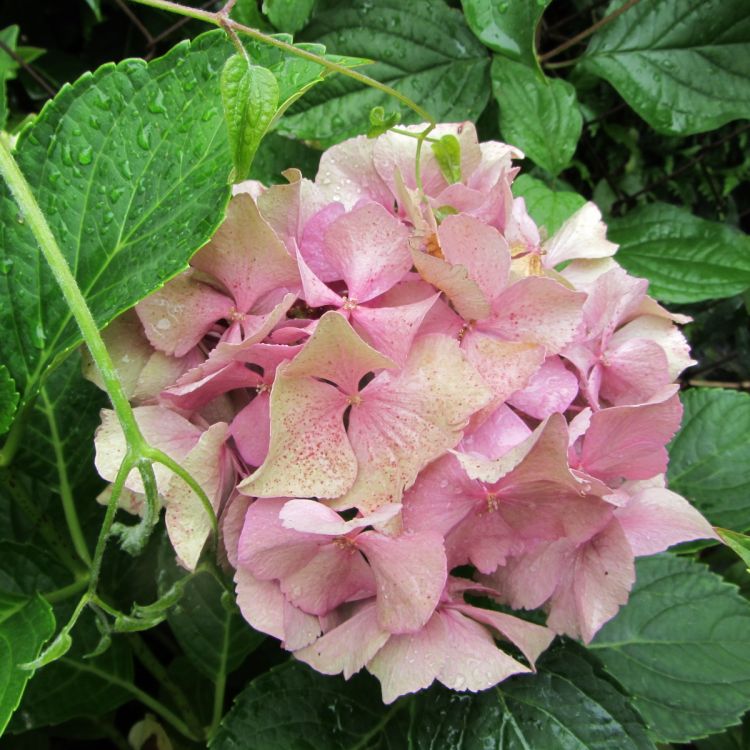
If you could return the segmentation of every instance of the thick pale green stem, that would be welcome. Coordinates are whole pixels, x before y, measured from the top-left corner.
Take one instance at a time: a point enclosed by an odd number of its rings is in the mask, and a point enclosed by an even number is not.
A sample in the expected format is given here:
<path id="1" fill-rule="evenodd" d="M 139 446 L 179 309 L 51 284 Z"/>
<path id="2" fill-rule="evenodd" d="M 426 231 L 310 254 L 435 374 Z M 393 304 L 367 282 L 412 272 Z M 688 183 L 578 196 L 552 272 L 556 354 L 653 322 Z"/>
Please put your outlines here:
<path id="1" fill-rule="evenodd" d="M 383 92 L 396 99 L 419 115 L 426 122 L 435 125 L 435 120 L 428 112 L 406 96 L 391 87 L 357 71 L 300 48 L 252 28 L 241 24 L 223 14 L 222 11 L 214 12 L 188 7 L 169 0 L 130 0 L 133 2 L 203 21 L 251 37 L 271 46 L 281 49 L 288 53 L 319 64 L 332 72 L 336 72 Z"/>

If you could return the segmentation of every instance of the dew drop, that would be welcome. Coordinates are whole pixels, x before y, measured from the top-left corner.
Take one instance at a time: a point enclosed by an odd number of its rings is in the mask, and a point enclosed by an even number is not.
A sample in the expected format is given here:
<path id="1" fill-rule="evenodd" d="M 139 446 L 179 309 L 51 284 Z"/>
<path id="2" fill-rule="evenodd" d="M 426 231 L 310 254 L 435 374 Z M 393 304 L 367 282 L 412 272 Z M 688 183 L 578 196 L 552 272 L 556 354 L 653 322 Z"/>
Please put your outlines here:
<path id="1" fill-rule="evenodd" d="M 88 145 L 79 152 L 78 156 L 78 160 L 81 165 L 87 165 L 91 163 L 93 156 L 93 149 L 91 145 Z"/>
<path id="2" fill-rule="evenodd" d="M 137 142 L 139 146 L 145 150 L 150 150 L 150 127 L 146 125 L 140 128 L 137 134 Z"/>
<path id="3" fill-rule="evenodd" d="M 94 115 L 92 114 L 89 118 L 89 124 L 92 128 L 96 129 L 100 129 L 100 122 L 98 118 Z"/>
<path id="4" fill-rule="evenodd" d="M 14 264 L 14 260 L 11 258 L 2 258 L 0 261 L 0 273 L 7 276 L 10 272 Z"/>
<path id="5" fill-rule="evenodd" d="M 44 329 L 40 321 L 36 325 L 32 334 L 32 342 L 35 347 L 41 349 L 45 346 L 46 335 Z"/>
<path id="6" fill-rule="evenodd" d="M 73 161 L 71 149 L 69 145 L 65 144 L 62 150 L 62 159 L 63 163 L 67 166 L 73 166 Z"/>
<path id="7" fill-rule="evenodd" d="M 163 103 L 164 97 L 164 92 L 160 89 L 159 89 L 154 99 L 149 102 L 148 107 L 149 111 L 155 114 L 163 114 L 167 112 L 166 108 Z"/>
<path id="8" fill-rule="evenodd" d="M 163 331 L 169 330 L 171 328 L 171 324 L 170 320 L 166 318 L 161 318 L 163 319 L 158 320 L 156 324 L 156 328 Z"/>

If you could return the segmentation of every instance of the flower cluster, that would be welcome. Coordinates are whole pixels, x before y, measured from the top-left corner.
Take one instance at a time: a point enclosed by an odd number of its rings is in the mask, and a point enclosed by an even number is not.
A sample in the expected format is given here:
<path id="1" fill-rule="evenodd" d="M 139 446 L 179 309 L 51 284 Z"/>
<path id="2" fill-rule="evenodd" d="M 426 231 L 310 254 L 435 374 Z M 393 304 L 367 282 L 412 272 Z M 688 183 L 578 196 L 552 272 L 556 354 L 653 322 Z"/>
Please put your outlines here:
<path id="1" fill-rule="evenodd" d="M 460 162 L 451 169 L 426 145 L 416 178 L 417 140 L 393 131 L 374 140 L 358 137 L 325 151 L 314 183 L 289 170 L 286 184 L 266 188 L 252 181 L 237 186 L 224 224 L 181 274 L 112 325 L 105 333 L 145 438 L 184 465 L 204 487 L 219 516 L 227 565 L 234 567 L 238 605 L 248 622 L 321 672 L 349 676 L 364 667 L 380 679 L 385 702 L 438 681 L 457 690 L 482 690 L 516 673 L 528 672 L 557 632 L 589 640 L 626 600 L 634 579 L 634 556 L 652 554 L 684 540 L 714 536 L 711 527 L 684 499 L 665 488 L 666 445 L 677 429 L 682 414 L 674 378 L 692 361 L 676 317 L 647 296 L 647 282 L 628 275 L 616 262 L 597 208 L 588 203 L 547 239 L 511 192 L 518 152 L 503 143 L 478 143 L 474 127 L 466 124 L 438 126 L 435 136 L 453 135 L 460 146 Z M 181 564 L 194 568 L 211 529 L 203 507 L 186 484 L 159 467 L 156 474 L 169 536 Z M 112 482 L 126 446 L 113 413 L 105 411 L 96 441 L 98 471 Z M 141 479 L 133 472 L 122 505 L 137 513 L 143 500 Z M 507 613 L 494 605 L 547 611 L 546 627 Z"/>

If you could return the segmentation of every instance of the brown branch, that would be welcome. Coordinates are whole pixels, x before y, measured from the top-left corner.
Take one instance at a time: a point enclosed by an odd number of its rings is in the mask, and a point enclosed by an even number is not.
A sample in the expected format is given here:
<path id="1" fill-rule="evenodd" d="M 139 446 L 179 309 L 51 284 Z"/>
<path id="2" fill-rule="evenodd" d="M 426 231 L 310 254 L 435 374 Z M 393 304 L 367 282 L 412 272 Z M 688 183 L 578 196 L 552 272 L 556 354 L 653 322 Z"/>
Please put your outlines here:
<path id="1" fill-rule="evenodd" d="M 694 387 L 723 388 L 737 390 L 750 390 L 750 380 L 736 382 L 732 381 L 719 381 L 696 379 L 689 379 L 683 382 L 687 385 Z"/>
<path id="2" fill-rule="evenodd" d="M 116 3 L 122 11 L 137 28 L 145 38 L 148 45 L 152 46 L 154 42 L 154 38 L 146 27 L 127 4 L 122 0 L 115 0 Z"/>
<path id="3" fill-rule="evenodd" d="M 52 88 L 36 70 L 11 48 L 4 41 L 0 40 L 0 48 L 13 59 L 47 92 L 50 97 L 54 97 L 56 93 L 56 90 Z"/>
<path id="4" fill-rule="evenodd" d="M 636 4 L 641 0 L 627 0 L 621 7 L 601 19 L 583 31 L 549 51 L 541 55 L 539 59 L 542 63 L 586 39 L 598 30 L 618 17 Z"/>

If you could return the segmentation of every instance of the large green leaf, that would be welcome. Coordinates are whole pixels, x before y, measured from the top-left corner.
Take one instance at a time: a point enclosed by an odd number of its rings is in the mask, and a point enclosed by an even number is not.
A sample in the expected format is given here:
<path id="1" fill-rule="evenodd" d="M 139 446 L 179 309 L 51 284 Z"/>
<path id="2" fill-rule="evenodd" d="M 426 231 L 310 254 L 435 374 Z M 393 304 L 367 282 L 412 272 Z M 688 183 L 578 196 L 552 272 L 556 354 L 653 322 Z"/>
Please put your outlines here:
<path id="1" fill-rule="evenodd" d="M 572 191 L 564 190 L 553 190 L 540 180 L 528 175 L 521 175 L 513 181 L 512 188 L 514 196 L 524 198 L 527 210 L 538 226 L 546 228 L 547 236 L 553 235 L 566 219 L 586 203 L 584 197 Z"/>
<path id="2" fill-rule="evenodd" d="M 219 97 L 218 71 L 233 49 L 221 32 L 213 32 L 179 44 L 164 57 L 149 63 L 130 59 L 116 65 L 109 64 L 63 88 L 19 139 L 16 157 L 100 326 L 106 323 L 185 267 L 190 255 L 208 239 L 220 221 L 229 192 L 227 178 L 231 163 Z M 34 392 L 46 368 L 79 343 L 80 334 L 27 225 L 23 223 L 14 202 L 4 185 L 0 194 L 0 324 L 7 333 L 3 356 L 26 399 Z"/>
<path id="3" fill-rule="evenodd" d="M 552 0 L 461 0 L 467 22 L 479 39 L 490 48 L 540 71 L 536 53 L 535 38 L 538 24 L 545 9 Z"/>
<path id="4" fill-rule="evenodd" d="M 178 642 L 189 659 L 207 677 L 214 680 L 235 670 L 250 653 L 264 640 L 265 636 L 252 629 L 241 616 L 234 599 L 210 572 L 198 572 L 189 576 L 178 603 L 168 611 L 167 620 Z M 160 551 L 159 576 L 158 580 L 160 596 L 165 594 L 176 582 L 187 574 L 175 564 L 173 550 L 166 539 Z"/>
<path id="5" fill-rule="evenodd" d="M 323 43 L 335 53 L 368 58 L 378 62 L 363 68 L 362 72 L 390 85 L 403 94 L 415 100 L 438 120 L 454 121 L 477 118 L 487 103 L 489 88 L 487 75 L 488 57 L 485 49 L 472 34 L 459 11 L 448 8 L 442 0 L 417 0 L 407 3 L 396 0 L 329 0 L 324 2 L 304 34 L 306 38 Z M 419 117 L 384 93 L 340 76 L 318 87 L 293 107 L 279 125 L 279 133 L 327 145 L 369 130 L 369 111 L 375 106 L 383 106 L 388 110 L 399 107 L 404 122 L 419 122 Z"/>
<path id="6" fill-rule="evenodd" d="M 274 26 L 281 31 L 294 34 L 301 30 L 307 24 L 315 4 L 315 0 L 264 0 L 263 9 Z"/>
<path id="7" fill-rule="evenodd" d="M 654 203 L 637 208 L 623 217 L 611 220 L 608 233 L 609 239 L 621 245 L 616 258 L 627 270 L 650 281 L 650 293 L 659 299 L 671 302 L 692 302 L 732 296 L 750 287 L 750 240 L 746 235 L 727 225 L 696 217 L 684 208 L 662 203 Z"/>
<path id="8" fill-rule="evenodd" d="M 737 589 L 696 562 L 666 554 L 637 561 L 637 581 L 627 605 L 600 632 L 591 646 L 607 669 L 629 693 L 655 739 L 664 742 L 684 742 L 716 732 L 736 723 L 750 706 L 750 603 L 739 595 Z"/>
<path id="9" fill-rule="evenodd" d="M 688 498 L 716 525 L 740 531 L 750 528 L 750 394 L 718 389 L 691 389 L 683 395 L 684 415 L 681 429 L 670 445 L 669 482 L 670 487 Z"/>
<path id="10" fill-rule="evenodd" d="M 750 4 L 741 0 L 642 0 L 594 34 L 581 64 L 584 69 L 608 80 L 631 106 L 653 127 L 661 132 L 685 135 L 714 129 L 734 119 L 750 117 Z M 614 0 L 605 11 L 610 13 L 622 5 L 625 0 Z"/>
<path id="11" fill-rule="evenodd" d="M 267 672 L 254 680 L 238 695 L 231 710 L 223 719 L 221 727 L 208 746 L 214 750 L 308 750 L 312 748 L 330 750 L 403 750 L 407 745 L 408 721 L 404 721 L 403 703 L 397 703 L 390 707 L 383 707 L 377 682 L 367 675 L 357 675 L 348 682 L 338 677 L 326 677 L 293 660 Z"/>
<path id="12" fill-rule="evenodd" d="M 19 666 L 35 659 L 39 655 L 42 646 L 54 631 L 55 621 L 51 607 L 40 595 L 11 594 L 0 590 L 0 735 L 3 731 L 20 701 L 27 683 L 32 675 L 30 671 L 22 670 Z"/>
<path id="13" fill-rule="evenodd" d="M 0 735 L 2 735 L 7 724 L 20 701 L 32 672 L 21 669 L 20 665 L 34 660 L 39 654 L 43 645 L 54 633 L 55 619 L 51 607 L 37 592 L 50 589 L 50 578 L 34 563 L 48 564 L 44 552 L 24 545 L 2 541 L 3 554 L 0 563 Z M 33 552 L 39 553 L 35 558 Z"/>
<path id="14" fill-rule="evenodd" d="M 101 636 L 95 624 L 93 612 L 86 611 L 73 631 L 73 644 L 71 650 L 60 659 L 40 669 L 29 684 L 20 707 L 9 726 L 11 731 L 18 732 L 42 726 L 58 724 L 76 717 L 87 716 L 98 717 L 134 698 L 128 688 L 133 682 L 133 663 L 131 651 L 123 636 L 115 636 L 109 649 L 93 659 L 86 656 L 96 648 Z M 68 618 L 61 613 L 57 618 L 63 622 Z"/>
<path id="15" fill-rule="evenodd" d="M 501 134 L 504 140 L 518 147 L 537 164 L 555 176 L 569 165 L 577 146 L 582 127 L 582 119 L 574 87 L 566 81 L 542 77 L 525 65 L 500 56 L 495 56 L 491 69 L 492 88 L 499 107 L 499 120 Z"/>
<path id="16" fill-rule="evenodd" d="M 538 674 L 509 679 L 495 688 L 479 694 L 453 693 L 438 686 L 415 696 L 405 696 L 391 706 L 382 706 L 376 681 L 363 674 L 346 683 L 341 679 L 321 676 L 294 662 L 256 679 L 235 701 L 211 747 L 215 750 L 294 750 L 313 747 L 329 750 L 372 750 L 379 748 L 422 750 L 445 747 L 454 750 L 527 750 L 531 748 L 554 748 L 558 750 L 654 750 L 641 720 L 624 695 L 603 675 L 600 665 L 580 648 L 569 644 L 555 649 L 540 662 Z"/>

